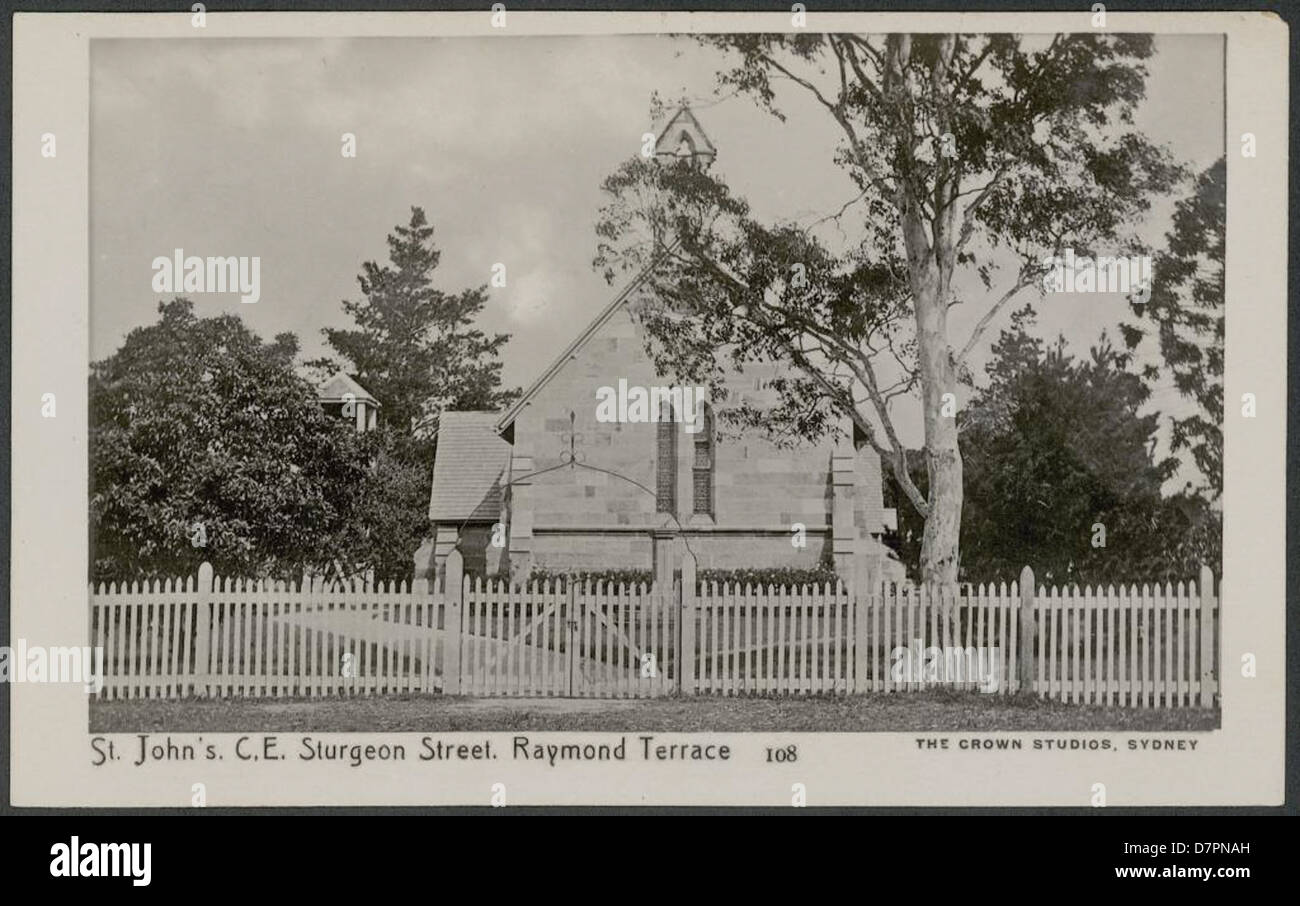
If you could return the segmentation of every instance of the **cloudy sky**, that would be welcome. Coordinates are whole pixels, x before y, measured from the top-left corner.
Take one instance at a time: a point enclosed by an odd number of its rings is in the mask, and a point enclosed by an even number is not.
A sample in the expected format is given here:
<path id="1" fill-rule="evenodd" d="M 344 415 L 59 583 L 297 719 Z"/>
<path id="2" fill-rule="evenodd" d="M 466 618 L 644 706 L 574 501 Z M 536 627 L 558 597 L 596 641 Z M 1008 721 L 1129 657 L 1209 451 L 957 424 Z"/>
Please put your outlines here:
<path id="1" fill-rule="evenodd" d="M 495 261 L 507 265 L 508 287 L 493 290 L 481 326 L 515 335 L 504 358 L 507 383 L 527 386 L 614 293 L 591 267 L 601 179 L 640 149 L 654 90 L 668 100 L 689 97 L 720 152 L 715 167 L 764 219 L 814 218 L 837 209 L 855 193 L 831 160 L 836 127 L 795 94 L 783 100 L 788 121 L 780 124 L 739 97 L 715 101 L 716 52 L 683 40 L 653 36 L 307 40 L 96 40 L 91 53 L 91 355 L 98 360 L 114 351 L 130 328 L 154 321 L 160 296 L 151 290 L 151 261 L 180 247 L 188 254 L 261 256 L 261 301 L 247 306 L 232 295 L 196 295 L 198 313 L 235 312 L 265 338 L 286 330 L 299 334 L 305 358 L 322 352 L 321 327 L 345 324 L 339 300 L 358 297 L 356 278 L 362 260 L 386 258 L 385 235 L 417 205 L 426 209 L 444 256 L 435 281 L 447 291 L 487 283 Z M 1137 126 L 1199 170 L 1223 154 L 1223 51 L 1217 36 L 1160 36 Z M 1038 305 L 1044 334 L 1063 332 L 1080 352 L 1123 313 L 1120 297 L 1060 295 Z M 1168 227 L 1169 204 L 1162 204 L 1141 231 L 1154 239 Z M 342 158 L 340 135 L 356 134 L 358 157 Z M 901 427 L 910 442 L 920 440 L 915 421 L 904 414 Z M 1156 396 L 1163 411 L 1177 410 L 1176 394 Z M 969 332 L 959 318 L 954 325 L 955 345 Z"/>

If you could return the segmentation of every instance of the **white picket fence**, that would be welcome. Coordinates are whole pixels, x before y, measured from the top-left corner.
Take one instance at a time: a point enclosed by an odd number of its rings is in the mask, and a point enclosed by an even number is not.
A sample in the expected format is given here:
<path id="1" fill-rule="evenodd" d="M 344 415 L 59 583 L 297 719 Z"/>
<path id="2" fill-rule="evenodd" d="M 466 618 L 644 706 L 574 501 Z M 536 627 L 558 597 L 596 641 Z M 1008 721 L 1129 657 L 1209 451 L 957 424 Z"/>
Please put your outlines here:
<path id="1" fill-rule="evenodd" d="M 106 678 L 101 695 L 109 699 L 144 697 L 174 698 L 189 695 L 269 697 L 335 695 L 357 693 L 434 692 L 440 688 L 439 639 L 443 596 L 421 586 L 344 584 L 293 586 L 283 583 L 213 580 L 206 564 L 199 576 L 180 581 L 100 586 L 91 590 L 90 643 L 104 648 Z"/>
<path id="2" fill-rule="evenodd" d="M 191 695 L 265 697 L 408 693 L 635 698 L 669 695 L 811 695 L 911 691 L 944 685 L 1004 694 L 1026 691 L 1064 702 L 1131 707 L 1211 706 L 1218 689 L 1219 605 L 1208 568 L 1197 583 L 1070 589 L 1036 587 L 1028 567 L 1017 584 L 936 589 L 881 583 L 789 588 L 696 584 L 694 558 L 686 555 L 678 582 L 641 585 L 534 583 L 513 587 L 463 576 L 460 557 L 453 553 L 442 585 L 295 585 L 214 580 L 208 565 L 186 580 L 90 588 L 90 639 L 105 652 L 104 698 L 177 698 Z"/>
<path id="3" fill-rule="evenodd" d="M 843 588 L 758 589 L 710 586 L 696 601 L 694 676 L 684 686 L 706 694 L 810 694 L 912 691 L 939 686 L 956 686 L 1006 695 L 1024 690 L 1065 702 L 1136 707 L 1210 706 L 1217 691 L 1218 600 L 1189 583 L 1156 587 L 1037 589 L 1023 596 L 1018 583 L 995 586 L 964 586 L 946 597 L 925 587 L 888 584 L 870 595 L 864 608 Z"/>

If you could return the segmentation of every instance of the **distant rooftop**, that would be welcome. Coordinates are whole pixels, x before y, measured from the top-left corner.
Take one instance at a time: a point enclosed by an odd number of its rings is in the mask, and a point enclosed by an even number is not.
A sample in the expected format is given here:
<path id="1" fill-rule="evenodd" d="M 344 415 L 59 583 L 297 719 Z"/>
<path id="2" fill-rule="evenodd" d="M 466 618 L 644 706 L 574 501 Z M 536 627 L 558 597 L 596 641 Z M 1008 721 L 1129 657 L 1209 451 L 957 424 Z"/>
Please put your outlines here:
<path id="1" fill-rule="evenodd" d="M 341 403 L 350 401 L 355 402 L 359 401 L 368 403 L 375 407 L 381 406 L 378 400 L 365 388 L 358 381 L 355 376 L 339 371 L 321 385 L 318 389 L 318 398 L 323 403 Z"/>

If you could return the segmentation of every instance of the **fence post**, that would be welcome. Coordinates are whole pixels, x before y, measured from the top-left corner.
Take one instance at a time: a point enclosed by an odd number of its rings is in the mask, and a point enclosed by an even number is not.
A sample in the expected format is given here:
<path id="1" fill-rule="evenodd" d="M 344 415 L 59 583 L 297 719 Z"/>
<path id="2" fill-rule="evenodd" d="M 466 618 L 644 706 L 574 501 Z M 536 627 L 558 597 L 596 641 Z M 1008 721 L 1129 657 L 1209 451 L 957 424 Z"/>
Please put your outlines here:
<path id="1" fill-rule="evenodd" d="M 194 671 L 194 690 L 196 694 L 201 685 L 206 696 L 211 692 L 208 682 L 210 674 L 211 636 L 213 616 L 212 612 L 213 566 L 206 561 L 200 565 L 197 581 L 196 614 L 196 649 Z"/>
<path id="2" fill-rule="evenodd" d="M 1208 565 L 1202 564 L 1200 572 L 1199 597 L 1200 620 L 1199 627 L 1200 687 L 1200 707 L 1212 707 L 1211 679 L 1214 672 L 1213 651 L 1214 618 L 1213 611 L 1215 601 L 1213 573 Z M 1220 601 L 1220 615 L 1223 608 Z"/>
<path id="3" fill-rule="evenodd" d="M 442 639 L 443 643 L 443 694 L 460 695 L 462 686 L 461 669 L 462 627 L 462 609 L 464 568 L 462 552 L 457 548 L 448 555 L 445 562 L 444 581 L 444 619 Z"/>
<path id="4" fill-rule="evenodd" d="M 1037 629 L 1034 609 L 1035 581 L 1032 569 L 1027 564 L 1021 571 L 1019 582 L 1020 605 L 1019 614 L 1017 663 L 1018 667 L 1018 691 L 1022 693 L 1032 693 L 1036 675 L 1035 652 L 1035 641 Z"/>
<path id="5" fill-rule="evenodd" d="M 860 554 L 854 558 L 854 564 L 851 572 L 849 593 L 852 604 L 854 643 L 854 665 L 850 691 L 861 693 L 869 690 L 871 685 L 867 679 L 868 648 L 875 640 L 868 641 L 868 623 L 871 611 L 871 596 L 877 580 L 876 572 L 872 567 L 873 560 L 870 555 Z"/>
<path id="6" fill-rule="evenodd" d="M 681 629 L 677 673 L 678 691 L 688 695 L 696 695 L 695 668 L 696 620 L 697 616 L 696 595 L 696 573 L 697 565 L 695 556 L 689 550 L 684 552 L 681 563 L 681 598 L 680 621 Z"/>

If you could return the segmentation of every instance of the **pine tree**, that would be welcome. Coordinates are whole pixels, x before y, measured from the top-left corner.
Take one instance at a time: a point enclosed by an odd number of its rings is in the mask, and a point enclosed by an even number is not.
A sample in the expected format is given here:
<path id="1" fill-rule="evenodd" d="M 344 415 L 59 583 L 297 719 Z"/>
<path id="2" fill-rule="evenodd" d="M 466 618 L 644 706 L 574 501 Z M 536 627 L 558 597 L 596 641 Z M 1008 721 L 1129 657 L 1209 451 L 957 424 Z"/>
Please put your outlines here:
<path id="1" fill-rule="evenodd" d="M 434 288 L 431 277 L 442 256 L 433 241 L 434 231 L 421 207 L 412 207 L 410 222 L 388 235 L 389 263 L 365 262 L 358 277 L 363 299 L 343 301 L 343 308 L 356 324 L 356 329 L 327 328 L 323 331 L 331 348 L 347 363 L 347 369 L 381 402 L 383 420 L 397 431 L 422 438 L 434 433 L 439 413 L 445 409 L 497 409 L 509 404 L 519 393 L 500 389 L 500 352 L 510 335 L 488 335 L 471 325 L 487 303 L 486 285 L 450 294 Z M 322 372 L 338 366 L 326 358 L 311 364 Z"/>

